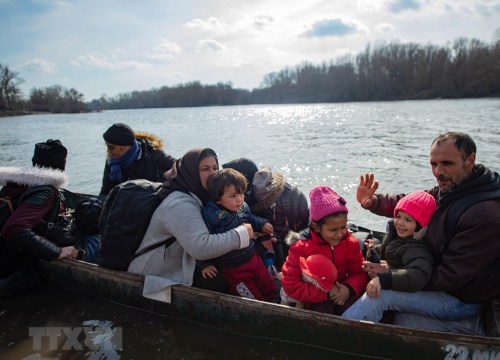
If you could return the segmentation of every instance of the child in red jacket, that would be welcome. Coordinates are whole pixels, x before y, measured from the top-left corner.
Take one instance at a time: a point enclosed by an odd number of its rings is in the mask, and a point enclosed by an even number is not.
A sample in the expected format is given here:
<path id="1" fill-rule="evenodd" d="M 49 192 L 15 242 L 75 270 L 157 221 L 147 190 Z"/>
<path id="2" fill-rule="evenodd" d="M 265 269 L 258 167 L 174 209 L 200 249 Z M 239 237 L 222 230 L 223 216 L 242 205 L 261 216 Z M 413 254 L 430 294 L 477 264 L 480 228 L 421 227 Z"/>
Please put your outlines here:
<path id="1" fill-rule="evenodd" d="M 346 201 L 328 186 L 320 185 L 313 188 L 310 192 L 310 226 L 308 231 L 300 234 L 300 239 L 291 245 L 288 256 L 282 270 L 283 277 L 282 282 L 284 290 L 288 296 L 305 304 L 305 308 L 307 309 L 339 315 L 360 297 L 366 286 L 368 279 L 367 275 L 362 269 L 363 258 L 358 240 L 347 230 L 347 218 L 348 210 L 346 206 Z M 331 259 L 337 270 L 337 280 L 335 286 L 327 292 L 303 280 L 300 262 L 300 258 L 306 258 L 314 254 L 321 254 Z"/>

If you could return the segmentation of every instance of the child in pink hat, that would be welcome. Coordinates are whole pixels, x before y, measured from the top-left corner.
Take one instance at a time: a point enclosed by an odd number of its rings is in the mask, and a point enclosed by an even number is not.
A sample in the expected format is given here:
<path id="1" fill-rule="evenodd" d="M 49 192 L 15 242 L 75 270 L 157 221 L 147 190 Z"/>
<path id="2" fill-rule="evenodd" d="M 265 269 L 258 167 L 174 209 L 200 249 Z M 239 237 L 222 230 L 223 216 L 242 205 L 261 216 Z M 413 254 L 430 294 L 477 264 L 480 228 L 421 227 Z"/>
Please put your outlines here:
<path id="1" fill-rule="evenodd" d="M 303 303 L 305 308 L 339 315 L 362 294 L 368 280 L 366 273 L 362 269 L 363 258 L 357 239 L 347 230 L 347 216 L 348 212 L 345 199 L 340 196 L 330 186 L 320 185 L 314 187 L 310 192 L 310 223 L 309 230 L 297 236 L 289 236 L 290 250 L 282 270 L 283 276 L 282 280 L 283 288 L 286 294 L 297 301 Z M 303 279 L 303 269 L 304 263 L 310 256 L 319 254 L 327 258 L 337 269 L 337 279 L 331 289 L 323 289 L 308 281 Z"/>
<path id="2" fill-rule="evenodd" d="M 394 211 L 394 221 L 389 223 L 389 230 L 383 241 L 381 249 L 381 264 L 385 263 L 386 271 L 377 273 L 370 281 L 366 288 L 366 293 L 341 316 L 352 319 L 365 320 L 377 322 L 382 318 L 382 313 L 375 311 L 372 302 L 380 301 L 380 297 L 383 291 L 415 292 L 423 289 L 431 278 L 433 267 L 433 258 L 427 246 L 426 242 L 422 240 L 427 226 L 436 210 L 436 203 L 434 197 L 423 191 L 416 191 L 402 198 L 397 204 Z M 384 310 L 392 310 L 388 308 Z"/>
<path id="3" fill-rule="evenodd" d="M 329 258 L 321 254 L 313 254 L 306 258 L 300 258 L 300 265 L 302 273 L 302 277 L 303 281 L 313 285 L 327 293 L 334 287 L 337 279 L 337 271 L 335 266 Z M 303 308 L 305 304 L 288 296 L 282 286 L 280 292 L 281 304 L 290 305 L 290 303 L 295 303 L 297 308 Z"/>

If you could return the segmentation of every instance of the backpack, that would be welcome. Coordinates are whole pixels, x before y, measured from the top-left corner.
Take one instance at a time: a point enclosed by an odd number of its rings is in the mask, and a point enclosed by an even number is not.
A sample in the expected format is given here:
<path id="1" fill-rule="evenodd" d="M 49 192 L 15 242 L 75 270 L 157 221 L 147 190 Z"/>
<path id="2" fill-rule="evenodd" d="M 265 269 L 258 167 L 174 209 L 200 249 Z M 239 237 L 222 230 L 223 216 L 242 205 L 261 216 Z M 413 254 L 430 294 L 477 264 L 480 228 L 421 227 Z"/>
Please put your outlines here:
<path id="1" fill-rule="evenodd" d="M 273 224 L 276 228 L 275 231 L 277 232 L 280 239 L 284 239 L 289 231 L 293 231 L 298 232 L 308 227 L 309 223 L 309 209 L 306 197 L 297 187 L 285 182 L 283 191 L 277 199 L 274 214 Z"/>
<path id="2" fill-rule="evenodd" d="M 95 235 L 99 234 L 99 221 L 102 210 L 103 205 L 102 201 L 95 197 L 87 197 L 89 198 L 84 198 L 78 202 L 76 204 L 73 214 L 76 226 L 81 233 L 85 235 Z"/>
<path id="3" fill-rule="evenodd" d="M 144 249 L 140 253 L 136 253 L 149 225 L 152 215 L 165 196 L 162 183 L 141 179 L 129 180 L 115 186 L 110 192 L 104 202 L 99 222 L 99 231 L 101 238 L 99 253 L 97 259 L 97 264 L 105 268 L 116 270 L 126 271 L 130 263 L 135 257 L 164 245 L 168 246 L 175 241 L 173 237 Z"/>

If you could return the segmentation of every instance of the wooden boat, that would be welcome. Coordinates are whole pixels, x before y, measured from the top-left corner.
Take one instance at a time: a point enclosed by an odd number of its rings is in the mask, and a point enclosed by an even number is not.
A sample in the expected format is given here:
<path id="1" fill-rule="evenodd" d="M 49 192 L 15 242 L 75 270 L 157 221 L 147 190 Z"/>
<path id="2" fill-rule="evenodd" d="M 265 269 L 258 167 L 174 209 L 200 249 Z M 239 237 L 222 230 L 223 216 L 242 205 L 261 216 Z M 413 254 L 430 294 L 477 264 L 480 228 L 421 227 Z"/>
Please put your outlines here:
<path id="1" fill-rule="evenodd" d="M 164 303 L 142 297 L 143 276 L 124 272 L 105 269 L 92 264 L 74 260 L 41 262 L 40 265 L 46 281 L 71 291 L 102 297 L 130 306 L 161 314 L 178 317 L 249 336 L 256 336 L 278 342 L 301 344 L 310 347 L 311 358 L 334 357 L 345 359 L 429 359 L 500 360 L 500 302 L 493 302 L 484 314 L 489 337 L 459 335 L 440 332 L 410 329 L 392 325 L 349 320 L 336 316 L 293 308 L 283 305 L 262 302 L 180 285 L 172 286 L 171 303 Z"/>

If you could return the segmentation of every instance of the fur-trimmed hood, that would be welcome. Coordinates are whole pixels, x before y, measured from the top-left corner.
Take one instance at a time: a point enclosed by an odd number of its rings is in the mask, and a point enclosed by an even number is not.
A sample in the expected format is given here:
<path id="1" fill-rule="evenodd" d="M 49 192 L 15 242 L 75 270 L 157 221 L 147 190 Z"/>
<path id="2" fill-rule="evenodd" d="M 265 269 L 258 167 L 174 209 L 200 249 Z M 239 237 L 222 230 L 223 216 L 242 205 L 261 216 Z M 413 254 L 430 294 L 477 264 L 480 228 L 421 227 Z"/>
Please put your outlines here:
<path id="1" fill-rule="evenodd" d="M 164 147 L 163 141 L 155 135 L 145 132 L 134 132 L 135 137 L 138 138 L 145 139 L 149 141 L 151 146 L 156 150 L 163 150 L 163 145 Z"/>
<path id="2" fill-rule="evenodd" d="M 33 167 L 20 168 L 16 167 L 0 167 L 0 185 L 5 186 L 8 182 L 15 183 L 19 185 L 29 186 L 50 185 L 60 189 L 65 187 L 68 181 L 68 177 L 66 173 L 59 170 L 49 168 Z"/>
<path id="3" fill-rule="evenodd" d="M 289 246 L 290 246 L 299 240 L 302 239 L 301 234 L 302 233 L 291 231 L 290 231 L 285 238 L 285 243 Z"/>
<path id="4" fill-rule="evenodd" d="M 253 185 L 253 192 L 256 200 L 259 198 L 256 194 L 260 193 L 263 198 L 262 200 L 257 200 L 259 201 L 250 207 L 253 212 L 258 212 L 270 208 L 277 200 L 279 196 L 283 193 L 285 186 L 285 179 L 283 174 L 279 173 L 273 172 L 269 169 L 261 169 L 256 175 L 260 173 L 267 173 L 267 176 L 272 184 L 272 187 L 269 183 L 256 181 L 256 177 L 254 177 Z"/>

